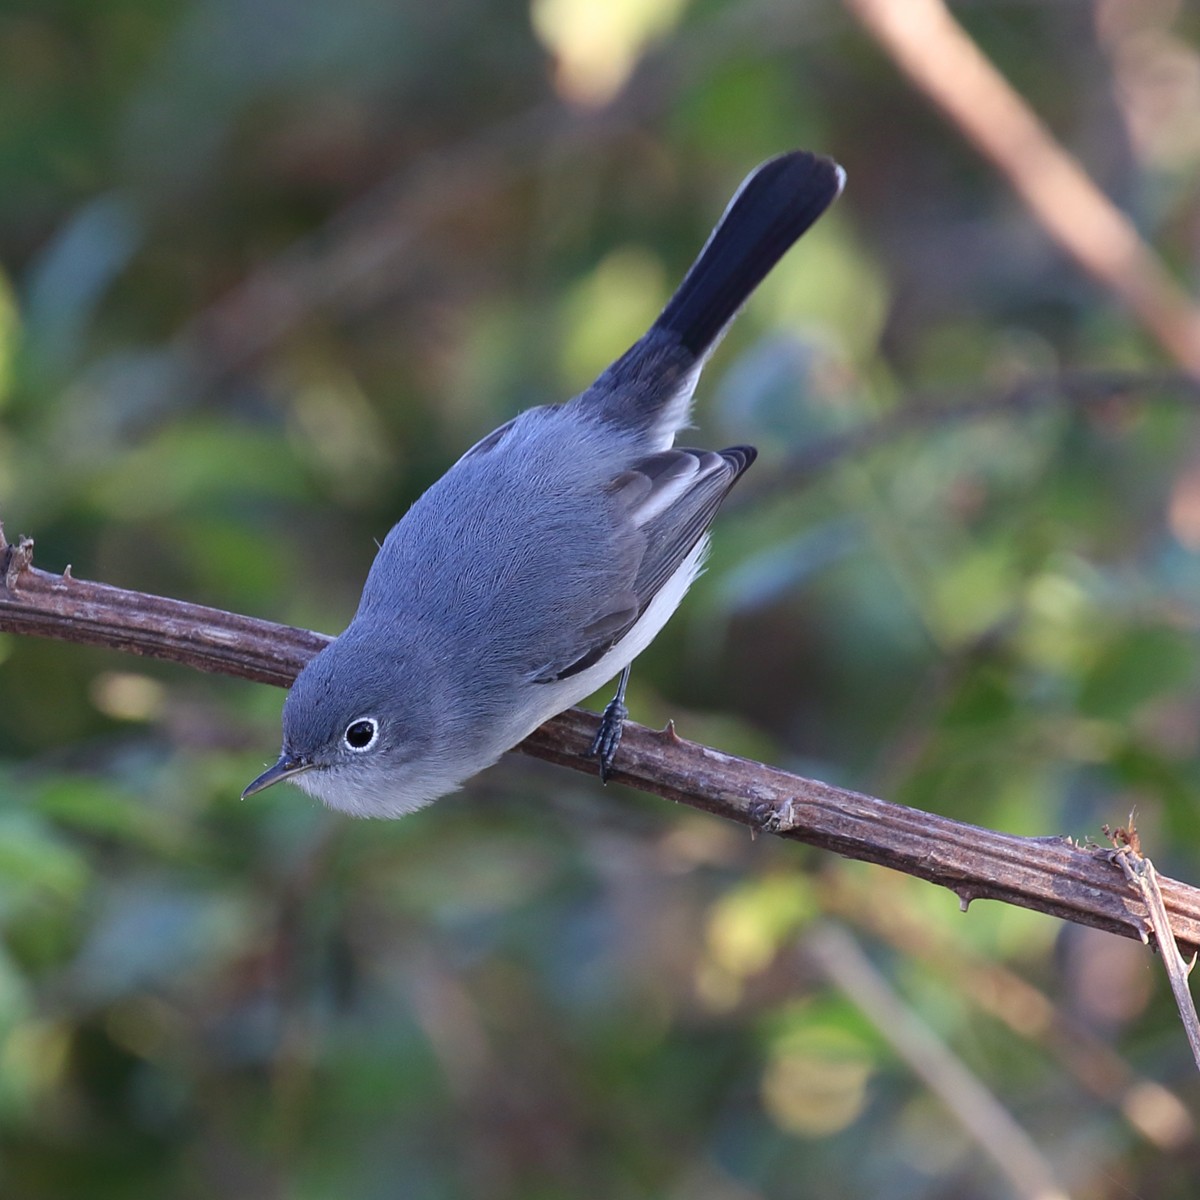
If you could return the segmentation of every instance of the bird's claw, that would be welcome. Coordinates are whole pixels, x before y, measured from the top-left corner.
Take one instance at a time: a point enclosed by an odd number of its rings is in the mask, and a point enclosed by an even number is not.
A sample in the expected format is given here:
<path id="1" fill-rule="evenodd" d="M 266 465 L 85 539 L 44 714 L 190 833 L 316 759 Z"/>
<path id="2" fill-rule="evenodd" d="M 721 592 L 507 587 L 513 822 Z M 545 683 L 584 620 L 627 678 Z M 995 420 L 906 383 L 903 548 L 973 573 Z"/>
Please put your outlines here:
<path id="1" fill-rule="evenodd" d="M 624 723 L 628 716 L 628 709 L 619 695 L 611 701 L 603 711 L 598 728 L 588 751 L 588 756 L 598 759 L 598 771 L 602 783 L 606 783 L 612 768 L 613 762 L 622 737 Z"/>

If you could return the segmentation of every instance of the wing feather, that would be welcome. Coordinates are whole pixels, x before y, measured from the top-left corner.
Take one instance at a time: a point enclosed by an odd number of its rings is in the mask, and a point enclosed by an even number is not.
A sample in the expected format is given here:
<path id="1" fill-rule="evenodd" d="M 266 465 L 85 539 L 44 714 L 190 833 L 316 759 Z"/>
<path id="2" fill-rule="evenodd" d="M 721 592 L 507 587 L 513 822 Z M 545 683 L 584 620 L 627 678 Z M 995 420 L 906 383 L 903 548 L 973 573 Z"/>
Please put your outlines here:
<path id="1" fill-rule="evenodd" d="M 675 574 L 712 522 L 721 503 L 757 455 L 753 447 L 739 446 L 717 452 L 676 447 L 647 456 L 613 479 L 608 491 L 620 510 L 618 519 L 643 546 L 626 589 L 611 599 L 603 611 L 582 631 L 568 662 L 548 665 L 535 676 L 538 683 L 565 679 L 595 664 L 630 631 L 663 585 Z"/>

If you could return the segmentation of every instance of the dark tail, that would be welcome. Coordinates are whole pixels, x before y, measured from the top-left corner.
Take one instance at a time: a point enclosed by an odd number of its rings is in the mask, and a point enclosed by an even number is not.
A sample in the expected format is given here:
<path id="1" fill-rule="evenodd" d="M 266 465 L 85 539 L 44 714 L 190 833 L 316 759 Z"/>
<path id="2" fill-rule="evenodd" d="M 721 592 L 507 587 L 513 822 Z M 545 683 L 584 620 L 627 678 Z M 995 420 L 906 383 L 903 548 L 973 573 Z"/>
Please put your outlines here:
<path id="1" fill-rule="evenodd" d="M 803 151 L 796 151 L 770 159 L 746 178 L 678 289 L 657 320 L 654 328 L 672 333 L 695 357 L 703 357 L 759 284 L 791 246 L 813 224 L 840 193 L 845 179 L 843 170 L 831 160 Z"/>

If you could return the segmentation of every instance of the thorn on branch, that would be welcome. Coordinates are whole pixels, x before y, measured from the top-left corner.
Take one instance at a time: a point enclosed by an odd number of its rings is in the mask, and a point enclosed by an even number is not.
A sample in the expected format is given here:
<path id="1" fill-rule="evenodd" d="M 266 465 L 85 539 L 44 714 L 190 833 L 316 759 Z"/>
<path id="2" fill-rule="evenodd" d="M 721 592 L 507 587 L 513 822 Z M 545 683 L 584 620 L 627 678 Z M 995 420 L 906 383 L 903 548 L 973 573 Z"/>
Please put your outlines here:
<path id="1" fill-rule="evenodd" d="M 1112 845 L 1115 851 L 1119 852 L 1127 848 L 1136 858 L 1141 859 L 1143 855 L 1140 840 L 1140 836 L 1136 827 L 1136 809 L 1130 812 L 1126 826 L 1113 828 L 1106 823 L 1102 827 L 1102 832 Z"/>
<path id="2" fill-rule="evenodd" d="M 760 832 L 772 834 L 783 834 L 795 828 L 799 823 L 796 813 L 796 802 L 793 797 L 783 801 L 760 801 L 750 805 L 749 814 L 752 821 L 752 831 L 756 834 Z"/>
<path id="3" fill-rule="evenodd" d="M 8 592 L 16 592 L 20 576 L 32 565 L 34 542 L 32 538 L 21 536 L 15 546 L 6 542 L 2 545 L 5 552 L 4 579 Z"/>

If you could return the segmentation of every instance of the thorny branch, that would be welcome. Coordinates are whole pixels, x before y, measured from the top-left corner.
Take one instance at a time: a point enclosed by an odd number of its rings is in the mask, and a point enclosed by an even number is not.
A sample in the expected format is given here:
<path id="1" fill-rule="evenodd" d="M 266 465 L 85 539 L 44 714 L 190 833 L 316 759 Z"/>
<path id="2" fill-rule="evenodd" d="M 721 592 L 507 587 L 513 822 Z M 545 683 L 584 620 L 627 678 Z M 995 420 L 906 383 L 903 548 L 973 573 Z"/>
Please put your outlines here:
<path id="1" fill-rule="evenodd" d="M 1107 851 L 1082 847 L 1062 837 L 1028 838 L 995 832 L 811 780 L 682 739 L 671 726 L 658 731 L 628 723 L 612 778 L 640 790 L 854 859 L 881 864 L 952 889 L 964 908 L 974 899 L 996 899 L 1135 938 L 1143 938 L 1148 914 Z M 9 545 L 0 534 L 0 630 L 106 647 L 180 663 L 201 670 L 285 686 L 329 639 L 319 634 L 185 602 L 134 592 L 33 568 L 31 539 Z M 521 752 L 591 774 L 596 768 L 586 753 L 597 717 L 574 708 L 545 724 L 518 747 Z M 1200 947 L 1200 888 L 1160 878 L 1162 897 L 1178 944 L 1192 950 Z"/>
<path id="2" fill-rule="evenodd" d="M 1190 965 L 1181 955 L 1162 896 L 1159 877 L 1151 860 L 1143 855 L 1132 813 L 1127 827 L 1111 831 L 1106 825 L 1104 831 L 1113 844 L 1112 858 L 1121 868 L 1129 884 L 1141 897 L 1148 914 L 1147 929 L 1153 931 L 1196 1065 L 1200 1070 L 1200 1019 L 1188 985 L 1188 976 L 1195 963 L 1195 954 Z M 1148 933 L 1142 932 L 1143 940 L 1148 941 Z"/>

